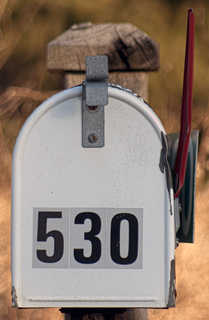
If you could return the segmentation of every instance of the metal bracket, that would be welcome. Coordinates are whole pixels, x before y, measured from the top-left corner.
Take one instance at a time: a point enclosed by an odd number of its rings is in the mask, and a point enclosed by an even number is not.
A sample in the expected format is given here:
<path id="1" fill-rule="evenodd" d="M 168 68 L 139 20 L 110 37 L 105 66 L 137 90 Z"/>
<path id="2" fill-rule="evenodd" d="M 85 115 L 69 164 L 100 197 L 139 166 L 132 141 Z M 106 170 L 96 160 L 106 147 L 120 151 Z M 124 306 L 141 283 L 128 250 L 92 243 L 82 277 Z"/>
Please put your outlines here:
<path id="1" fill-rule="evenodd" d="M 198 146 L 198 130 L 192 130 L 189 146 L 188 156 L 186 169 L 186 173 L 184 185 L 179 195 L 179 204 L 175 208 L 175 215 L 176 225 L 178 229 L 177 238 L 179 242 L 190 243 L 194 243 L 194 218 L 195 210 L 194 206 L 195 190 L 195 178 L 197 158 Z M 170 167 L 172 168 L 174 167 L 177 151 L 178 146 L 179 134 L 168 134 L 169 150 L 169 159 Z M 179 219 L 180 221 L 180 227 L 179 224 Z"/>
<path id="2" fill-rule="evenodd" d="M 107 56 L 86 56 L 86 79 L 83 83 L 82 106 L 82 146 L 88 148 L 96 148 L 104 146 L 104 106 L 108 104 L 108 60 Z"/>

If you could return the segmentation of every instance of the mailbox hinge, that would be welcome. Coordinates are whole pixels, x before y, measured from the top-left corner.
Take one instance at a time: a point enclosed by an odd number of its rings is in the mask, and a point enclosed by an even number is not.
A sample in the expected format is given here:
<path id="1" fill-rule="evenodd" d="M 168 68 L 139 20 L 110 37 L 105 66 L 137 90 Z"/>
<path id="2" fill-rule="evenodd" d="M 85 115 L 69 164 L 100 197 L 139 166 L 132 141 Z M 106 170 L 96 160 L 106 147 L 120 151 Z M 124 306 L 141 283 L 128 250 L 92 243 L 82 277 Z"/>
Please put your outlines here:
<path id="1" fill-rule="evenodd" d="M 104 115 L 104 106 L 108 104 L 108 56 L 86 56 L 86 79 L 83 83 L 82 100 L 82 146 L 86 148 L 96 148 L 104 146 L 104 122 L 105 124 Z"/>

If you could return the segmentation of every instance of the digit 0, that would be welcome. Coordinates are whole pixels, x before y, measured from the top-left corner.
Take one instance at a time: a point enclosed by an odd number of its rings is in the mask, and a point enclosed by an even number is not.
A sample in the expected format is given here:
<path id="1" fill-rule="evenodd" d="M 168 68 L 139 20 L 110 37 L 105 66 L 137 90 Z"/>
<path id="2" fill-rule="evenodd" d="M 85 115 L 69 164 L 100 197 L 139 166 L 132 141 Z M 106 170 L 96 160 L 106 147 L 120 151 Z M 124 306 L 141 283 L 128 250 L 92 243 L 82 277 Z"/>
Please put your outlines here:
<path id="1" fill-rule="evenodd" d="M 111 257 L 113 261 L 117 264 L 124 265 L 131 264 L 135 262 L 137 258 L 138 254 L 138 221 L 136 217 L 134 215 L 126 213 L 121 213 L 114 216 L 111 223 Z M 120 231 L 121 227 L 121 222 L 124 220 L 128 221 L 129 227 L 129 234 L 128 253 L 127 257 L 121 257 L 120 250 L 121 239 L 123 235 L 122 236 Z"/>

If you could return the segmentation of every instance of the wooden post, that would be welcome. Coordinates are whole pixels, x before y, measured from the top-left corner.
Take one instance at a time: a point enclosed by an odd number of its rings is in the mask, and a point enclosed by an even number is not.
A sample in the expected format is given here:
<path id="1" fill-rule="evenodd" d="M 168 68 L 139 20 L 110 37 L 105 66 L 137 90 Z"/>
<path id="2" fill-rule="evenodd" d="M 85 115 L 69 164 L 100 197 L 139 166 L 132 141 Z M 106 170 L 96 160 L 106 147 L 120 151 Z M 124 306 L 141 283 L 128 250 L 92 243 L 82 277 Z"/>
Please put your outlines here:
<path id="1" fill-rule="evenodd" d="M 140 95 L 146 100 L 148 100 L 148 83 L 149 71 L 154 71 L 159 69 L 159 55 L 157 46 L 153 40 L 144 33 L 132 25 L 127 23 L 121 24 L 100 24 L 94 25 L 90 23 L 75 25 L 53 41 L 48 44 L 48 69 L 64 72 L 65 82 L 65 89 L 80 84 L 85 78 L 85 57 L 93 55 L 107 55 L 109 58 L 109 82 L 121 85 L 123 87 L 128 88 Z"/>
<path id="2" fill-rule="evenodd" d="M 85 56 L 107 55 L 109 59 L 109 82 L 120 85 L 133 91 L 148 101 L 148 83 L 149 71 L 154 71 L 159 69 L 159 54 L 157 46 L 153 40 L 144 33 L 132 25 L 127 23 L 121 24 L 96 24 L 86 23 L 73 26 L 63 34 L 48 44 L 48 69 L 54 71 L 59 71 L 64 73 L 65 83 L 65 89 L 82 83 L 85 78 Z M 129 309 L 125 310 L 117 309 L 96 310 L 88 309 L 72 310 L 71 314 L 65 314 L 65 320 L 111 320 L 147 320 L 147 310 L 143 309 Z"/>
<path id="3" fill-rule="evenodd" d="M 136 309 L 110 309 L 106 308 L 108 309 L 71 309 L 69 313 L 64 313 L 63 309 L 61 309 L 62 311 L 65 315 L 65 320 L 148 320 L 147 311 L 148 310 L 140 308 Z"/>

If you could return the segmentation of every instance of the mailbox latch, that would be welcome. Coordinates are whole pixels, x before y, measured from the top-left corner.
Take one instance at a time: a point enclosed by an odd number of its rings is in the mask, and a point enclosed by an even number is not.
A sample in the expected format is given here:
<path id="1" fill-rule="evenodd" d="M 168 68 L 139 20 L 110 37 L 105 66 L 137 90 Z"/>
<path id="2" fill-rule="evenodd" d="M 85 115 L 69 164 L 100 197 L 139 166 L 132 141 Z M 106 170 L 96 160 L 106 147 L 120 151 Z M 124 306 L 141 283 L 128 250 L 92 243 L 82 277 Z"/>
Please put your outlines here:
<path id="1" fill-rule="evenodd" d="M 104 140 L 104 130 L 105 126 L 104 113 L 104 106 L 108 104 L 108 56 L 86 56 L 86 79 L 83 83 L 82 104 L 82 146 L 86 148 L 94 148 L 103 147 L 105 143 Z"/>

